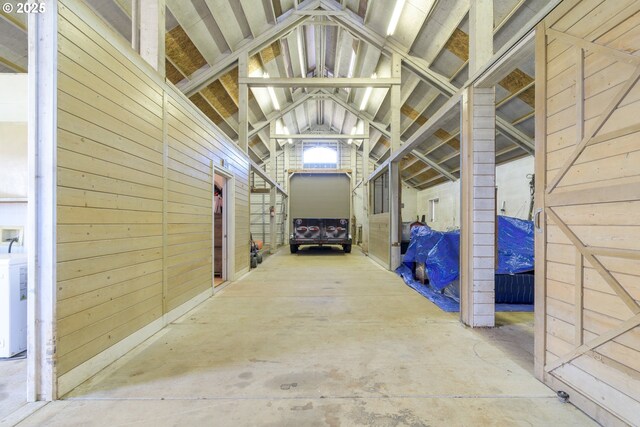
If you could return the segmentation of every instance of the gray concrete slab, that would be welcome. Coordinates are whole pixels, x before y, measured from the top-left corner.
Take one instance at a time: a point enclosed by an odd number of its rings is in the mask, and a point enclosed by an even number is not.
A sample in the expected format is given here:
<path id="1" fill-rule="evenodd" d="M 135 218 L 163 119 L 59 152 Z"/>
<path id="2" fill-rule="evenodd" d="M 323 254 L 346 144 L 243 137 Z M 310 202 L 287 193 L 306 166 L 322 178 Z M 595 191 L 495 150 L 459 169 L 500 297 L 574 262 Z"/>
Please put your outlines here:
<path id="1" fill-rule="evenodd" d="M 533 378 L 533 319 L 531 314 L 508 314 L 497 321 L 504 326 L 489 330 L 473 330 L 460 325 L 457 314 L 445 313 L 404 284 L 397 276 L 380 268 L 356 250 L 347 256 L 336 250 L 309 250 L 293 255 L 284 250 L 269 258 L 256 270 L 197 307 L 59 401 L 45 406 L 19 425 L 207 425 L 342 426 L 363 425 L 392 426 L 453 425 L 590 425 L 590 419 L 569 404 L 562 404 L 551 390 Z"/>

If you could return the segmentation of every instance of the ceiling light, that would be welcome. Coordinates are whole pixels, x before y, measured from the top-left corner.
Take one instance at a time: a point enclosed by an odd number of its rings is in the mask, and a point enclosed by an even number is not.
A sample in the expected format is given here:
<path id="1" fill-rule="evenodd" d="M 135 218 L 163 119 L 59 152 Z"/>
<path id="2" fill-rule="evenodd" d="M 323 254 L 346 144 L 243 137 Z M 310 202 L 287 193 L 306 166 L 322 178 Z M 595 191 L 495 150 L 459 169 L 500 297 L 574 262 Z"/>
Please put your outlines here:
<path id="1" fill-rule="evenodd" d="M 405 1 L 406 0 L 397 0 L 391 17 L 387 31 L 387 36 L 390 36 L 394 33 L 400 17 Z"/>
<path id="2" fill-rule="evenodd" d="M 366 89 L 359 109 L 361 110 L 365 110 L 370 97 L 372 92 L 372 87 L 367 87 Z M 378 77 L 377 76 L 375 72 L 371 77 L 372 78 L 374 79 Z"/>
<path id="3" fill-rule="evenodd" d="M 267 89 L 272 102 L 273 106 L 275 110 L 280 110 L 279 102 L 278 101 L 273 87 L 269 86 L 268 85 Z M 269 74 L 265 72 L 263 75 L 263 78 L 267 79 L 269 78 Z"/>

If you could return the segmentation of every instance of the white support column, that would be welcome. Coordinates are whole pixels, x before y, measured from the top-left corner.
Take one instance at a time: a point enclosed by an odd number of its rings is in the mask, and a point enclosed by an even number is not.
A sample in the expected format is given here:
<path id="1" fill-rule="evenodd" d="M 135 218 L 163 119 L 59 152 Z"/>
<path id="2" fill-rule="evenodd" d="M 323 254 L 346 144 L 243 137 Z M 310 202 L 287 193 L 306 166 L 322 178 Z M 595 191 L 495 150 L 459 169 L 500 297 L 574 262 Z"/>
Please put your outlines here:
<path id="1" fill-rule="evenodd" d="M 363 214 L 362 249 L 364 253 L 368 253 L 369 239 L 369 218 L 370 210 L 369 183 L 367 180 L 370 174 L 369 167 L 370 143 L 370 139 L 368 138 L 363 141 L 362 150 L 363 163 L 362 167 L 363 185 L 362 183 L 363 191 Z"/>
<path id="2" fill-rule="evenodd" d="M 391 254 L 390 259 L 390 269 L 393 271 L 400 266 L 402 257 L 401 256 L 401 193 L 400 166 L 398 162 L 389 162 L 389 189 L 390 203 L 389 207 L 390 211 Z"/>
<path id="3" fill-rule="evenodd" d="M 401 264 L 401 199 L 400 170 L 398 162 L 390 162 L 389 167 L 389 193 L 390 201 L 389 205 L 390 215 L 390 241 L 391 245 L 390 264 L 390 270 L 394 270 Z M 401 145 L 401 131 L 400 127 L 401 123 L 401 88 L 400 84 L 391 86 L 391 152 L 393 153 L 399 150 Z M 392 56 L 392 77 L 399 80 L 401 76 L 401 59 L 399 54 L 395 53 Z"/>
<path id="4" fill-rule="evenodd" d="M 248 86 L 245 84 L 239 84 L 238 113 L 239 126 L 238 131 L 238 142 L 240 149 L 248 154 Z M 238 72 L 239 78 L 248 77 L 248 56 L 247 52 L 243 52 L 239 57 L 238 62 Z M 275 129 L 271 129 L 272 134 L 275 133 Z M 275 175 L 271 176 L 275 179 Z"/>
<path id="5" fill-rule="evenodd" d="M 56 192 L 57 142 L 57 41 L 58 1 L 47 1 L 46 12 L 29 15 L 28 49 L 29 61 L 29 128 L 28 135 L 29 169 L 28 220 L 27 225 L 28 281 L 27 401 L 50 401 L 57 398 L 56 347 L 56 271 L 57 249 L 56 245 L 57 205 Z"/>
<path id="6" fill-rule="evenodd" d="M 357 224 L 354 207 L 355 205 L 354 201 L 355 199 L 355 186 L 357 183 L 357 152 L 358 148 L 356 144 L 354 143 L 349 145 L 350 151 L 351 186 L 350 209 L 351 216 L 349 219 L 351 227 L 350 233 L 352 236 L 352 243 L 355 244 L 357 229 Z"/>
<path id="7" fill-rule="evenodd" d="M 473 75 L 477 71 L 487 62 L 493 57 L 493 4 L 494 0 L 472 0 L 469 14 L 469 30 L 470 34 L 469 43 L 469 75 Z"/>
<path id="8" fill-rule="evenodd" d="M 163 76 L 165 75 L 165 0 L 139 0 L 139 8 L 140 30 L 139 38 L 140 50 L 140 54 L 144 60 L 148 63 Z"/>
<path id="9" fill-rule="evenodd" d="M 277 245 L 276 226 L 276 219 L 272 212 L 275 214 L 276 208 L 276 186 L 271 186 L 270 194 L 269 213 L 270 246 L 270 253 L 275 253 Z M 269 143 L 270 157 L 269 170 L 269 174 L 275 181 L 277 176 L 277 148 L 276 146 L 277 142 L 275 138 L 270 138 Z M 275 122 L 270 123 L 270 135 L 275 134 Z"/>
<path id="10" fill-rule="evenodd" d="M 291 144 L 285 144 L 283 148 L 284 150 L 284 181 L 281 183 L 288 195 L 289 193 L 289 169 L 291 169 L 290 164 L 291 148 Z M 288 197 L 285 199 L 286 203 L 286 208 L 284 209 L 285 217 L 283 221 L 284 223 L 284 235 L 283 244 L 287 245 L 289 242 L 290 225 L 289 222 L 289 203 Z"/>
<path id="11" fill-rule="evenodd" d="M 391 85 L 390 103 L 391 101 L 391 125 L 390 129 L 391 135 L 391 151 L 394 152 L 400 148 L 401 142 L 400 136 L 401 136 L 401 84 Z M 399 54 L 392 54 L 392 77 L 399 79 L 401 78 L 401 59 Z"/>
<path id="12" fill-rule="evenodd" d="M 473 327 L 491 327 L 495 325 L 495 267 L 496 245 L 495 154 L 496 115 L 495 110 L 495 88 L 476 88 L 472 86 L 465 91 L 463 98 L 461 164 L 461 258 L 460 281 L 461 318 L 464 323 Z M 493 56 L 493 0 L 475 0 L 471 2 L 470 19 L 470 73 L 472 74 Z"/>
<path id="13" fill-rule="evenodd" d="M 463 112 L 461 162 L 461 252 L 460 290 L 462 322 L 473 327 L 492 327 L 495 323 L 495 229 L 496 225 L 495 174 L 495 93 L 493 88 L 468 88 L 463 97 Z"/>
<path id="14" fill-rule="evenodd" d="M 140 0 L 131 0 L 131 27 L 132 31 L 131 42 L 132 49 L 139 53 L 140 50 L 140 43 L 139 39 L 140 33 L 139 34 L 140 22 Z"/>

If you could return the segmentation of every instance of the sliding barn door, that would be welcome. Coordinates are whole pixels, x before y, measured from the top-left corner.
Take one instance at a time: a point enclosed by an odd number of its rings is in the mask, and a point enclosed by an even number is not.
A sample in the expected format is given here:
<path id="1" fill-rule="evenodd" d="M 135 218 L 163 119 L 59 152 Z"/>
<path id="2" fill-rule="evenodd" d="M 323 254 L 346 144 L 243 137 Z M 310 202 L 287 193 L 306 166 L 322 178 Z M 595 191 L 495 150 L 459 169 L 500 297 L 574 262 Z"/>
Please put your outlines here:
<path id="1" fill-rule="evenodd" d="M 539 185 L 537 193 L 537 259 L 536 374 L 553 388 L 569 393 L 571 401 L 604 424 L 640 424 L 640 83 L 640 2 L 632 0 L 618 1 L 584 0 L 563 2 L 537 30 L 537 125 L 536 180 Z"/>

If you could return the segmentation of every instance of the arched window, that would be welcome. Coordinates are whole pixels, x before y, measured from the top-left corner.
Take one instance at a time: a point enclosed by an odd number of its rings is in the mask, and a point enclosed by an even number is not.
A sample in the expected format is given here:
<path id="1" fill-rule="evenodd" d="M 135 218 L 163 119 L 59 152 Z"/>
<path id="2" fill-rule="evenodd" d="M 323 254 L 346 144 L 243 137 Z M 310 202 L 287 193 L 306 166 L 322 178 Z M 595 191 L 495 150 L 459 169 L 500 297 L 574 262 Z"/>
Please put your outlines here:
<path id="1" fill-rule="evenodd" d="M 303 154 L 303 160 L 304 168 L 337 168 L 337 150 L 325 147 L 313 147 L 305 150 Z"/>

